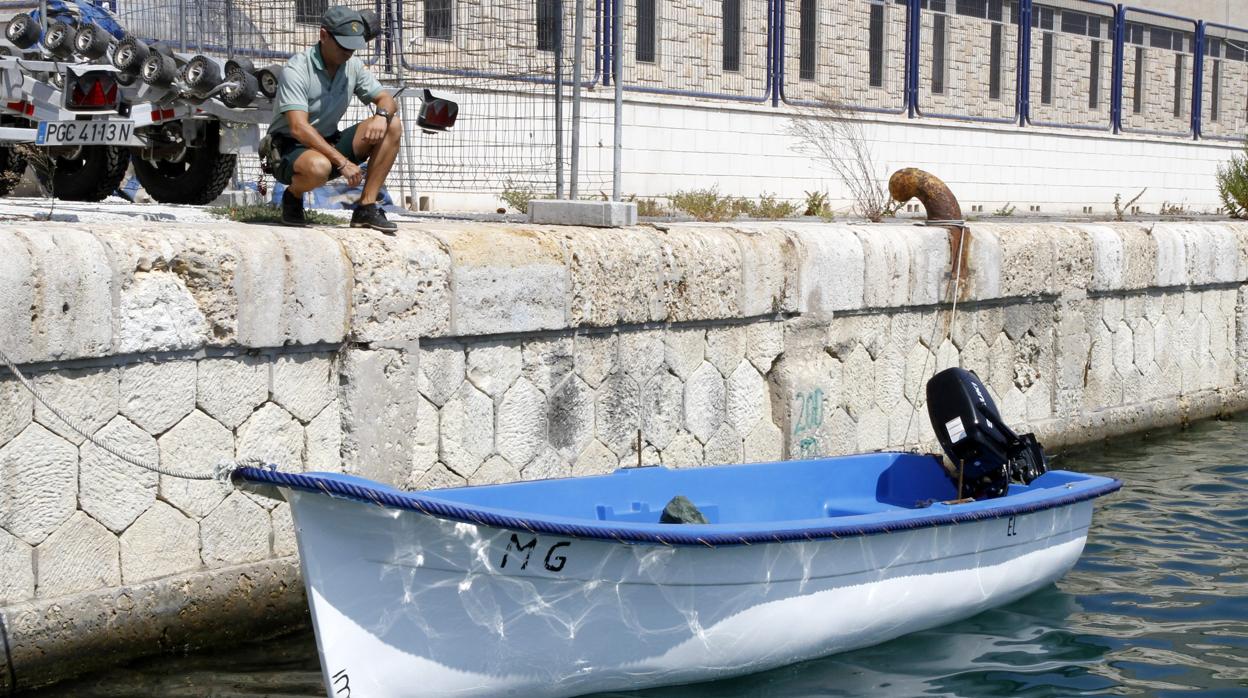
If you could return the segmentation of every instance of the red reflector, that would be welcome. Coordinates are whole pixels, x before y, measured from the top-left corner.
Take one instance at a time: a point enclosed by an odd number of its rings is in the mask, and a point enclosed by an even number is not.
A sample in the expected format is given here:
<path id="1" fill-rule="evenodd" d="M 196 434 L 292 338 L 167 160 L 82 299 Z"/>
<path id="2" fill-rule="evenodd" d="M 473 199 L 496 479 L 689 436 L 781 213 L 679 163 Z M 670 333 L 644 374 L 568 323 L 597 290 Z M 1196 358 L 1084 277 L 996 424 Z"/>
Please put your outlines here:
<path id="1" fill-rule="evenodd" d="M 10 102 L 6 104 L 6 108 L 11 111 L 24 112 L 24 102 Z"/>
<path id="2" fill-rule="evenodd" d="M 32 103 L 25 103 L 25 108 L 24 110 L 26 115 L 33 115 L 35 112 L 35 105 Z"/>

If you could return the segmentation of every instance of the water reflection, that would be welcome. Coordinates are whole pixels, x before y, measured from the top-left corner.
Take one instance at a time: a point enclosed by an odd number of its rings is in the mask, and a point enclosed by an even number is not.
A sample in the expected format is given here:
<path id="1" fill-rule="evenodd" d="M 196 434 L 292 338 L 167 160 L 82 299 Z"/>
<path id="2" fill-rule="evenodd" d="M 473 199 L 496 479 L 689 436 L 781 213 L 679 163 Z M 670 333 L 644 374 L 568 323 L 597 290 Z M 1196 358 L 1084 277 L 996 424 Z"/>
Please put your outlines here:
<path id="1" fill-rule="evenodd" d="M 1248 418 L 1201 423 L 1186 431 L 1129 439 L 1062 457 L 1058 467 L 1116 477 L 1126 484 L 1118 495 L 1099 501 L 1092 533 L 1079 565 L 1058 584 L 1011 605 L 956 624 L 912 635 L 874 647 L 728 681 L 627 693 L 602 694 L 597 698 L 737 698 L 889 695 L 902 696 L 1079 696 L 1083 695 L 1196 696 L 1248 696 L 1248 466 L 1243 444 L 1248 441 Z M 100 698 L 143 696 L 257 698 L 261 696 L 324 697 L 314 641 L 307 633 L 271 643 L 208 655 L 146 661 L 71 685 L 26 696 Z"/>

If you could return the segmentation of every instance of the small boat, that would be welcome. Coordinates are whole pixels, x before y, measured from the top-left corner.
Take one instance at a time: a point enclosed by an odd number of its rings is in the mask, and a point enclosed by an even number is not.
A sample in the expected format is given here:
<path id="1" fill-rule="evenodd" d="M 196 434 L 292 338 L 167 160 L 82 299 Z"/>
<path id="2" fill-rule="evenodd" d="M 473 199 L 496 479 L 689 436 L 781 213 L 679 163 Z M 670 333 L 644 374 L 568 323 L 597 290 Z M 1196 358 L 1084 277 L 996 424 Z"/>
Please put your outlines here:
<path id="1" fill-rule="evenodd" d="M 962 467 L 955 478 L 936 455 L 898 452 L 675 470 L 660 466 L 622 469 L 609 475 L 411 492 L 346 475 L 243 468 L 233 475 L 240 485 L 290 501 L 327 692 L 331 697 L 472 696 L 556 697 L 696 682 L 745 674 L 874 644 L 955 621 L 1020 598 L 1054 582 L 1075 564 L 1086 542 L 1095 498 L 1118 490 L 1117 479 L 1048 470 L 1035 438 L 1010 433 L 972 374 L 943 372 L 928 383 L 929 405 L 942 444 Z M 933 387 L 947 395 L 932 407 Z"/>

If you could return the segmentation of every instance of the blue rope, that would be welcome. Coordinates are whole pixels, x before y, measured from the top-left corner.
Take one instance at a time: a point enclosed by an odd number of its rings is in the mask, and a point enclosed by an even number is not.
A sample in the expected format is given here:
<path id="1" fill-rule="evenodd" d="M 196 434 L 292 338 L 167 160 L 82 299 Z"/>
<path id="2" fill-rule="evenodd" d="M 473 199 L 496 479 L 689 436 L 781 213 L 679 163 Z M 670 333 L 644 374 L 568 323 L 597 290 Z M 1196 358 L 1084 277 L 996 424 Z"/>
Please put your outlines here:
<path id="1" fill-rule="evenodd" d="M 680 526 L 674 526 L 660 534 L 634 528 L 621 528 L 603 524 L 589 526 L 504 515 L 485 509 L 460 505 L 414 493 L 398 493 L 320 477 L 245 467 L 234 471 L 233 479 L 345 498 L 363 503 L 410 511 L 454 521 L 512 530 L 614 542 L 711 547 L 858 537 L 1004 518 L 1061 507 L 1111 494 L 1121 488 L 1122 483 L 1117 480 L 1043 501 L 882 522 L 859 526 L 836 525 L 761 532 L 733 533 L 706 533 L 703 526 L 698 533 L 683 533 Z"/>

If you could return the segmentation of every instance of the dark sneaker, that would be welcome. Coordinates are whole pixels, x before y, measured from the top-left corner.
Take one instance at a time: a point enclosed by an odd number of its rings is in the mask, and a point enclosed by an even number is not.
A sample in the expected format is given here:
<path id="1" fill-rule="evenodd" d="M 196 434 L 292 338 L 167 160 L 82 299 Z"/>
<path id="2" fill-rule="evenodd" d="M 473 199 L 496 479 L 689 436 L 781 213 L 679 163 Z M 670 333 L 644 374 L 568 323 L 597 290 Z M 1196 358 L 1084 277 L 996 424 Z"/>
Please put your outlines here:
<path id="1" fill-rule="evenodd" d="M 357 204 L 352 216 L 350 226 L 358 228 L 371 228 L 392 236 L 397 230 L 397 225 L 388 220 L 382 208 L 376 203 L 370 204 Z"/>
<path id="2" fill-rule="evenodd" d="M 299 227 L 307 227 L 308 223 L 304 211 L 303 197 L 292 194 L 290 190 L 286 189 L 283 194 L 281 202 L 281 220 L 284 225 Z"/>

